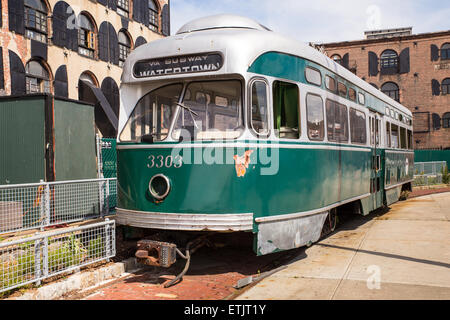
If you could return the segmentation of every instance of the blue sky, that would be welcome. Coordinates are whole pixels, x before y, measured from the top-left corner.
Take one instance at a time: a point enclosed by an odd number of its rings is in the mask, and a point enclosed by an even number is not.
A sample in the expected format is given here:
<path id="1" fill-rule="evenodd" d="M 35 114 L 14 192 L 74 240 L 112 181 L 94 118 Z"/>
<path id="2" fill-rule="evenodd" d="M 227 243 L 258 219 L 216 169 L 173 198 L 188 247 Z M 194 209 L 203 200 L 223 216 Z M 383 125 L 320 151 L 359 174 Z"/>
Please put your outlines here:
<path id="1" fill-rule="evenodd" d="M 171 31 L 173 35 L 180 27 L 193 19 L 210 15 L 225 13 L 246 16 L 256 20 L 272 30 L 305 42 L 328 42 L 363 39 L 365 30 L 404 27 L 413 27 L 413 33 L 421 33 L 446 30 L 450 30 L 450 1 L 446 0 L 309 0 L 178 0 L 171 0 Z"/>

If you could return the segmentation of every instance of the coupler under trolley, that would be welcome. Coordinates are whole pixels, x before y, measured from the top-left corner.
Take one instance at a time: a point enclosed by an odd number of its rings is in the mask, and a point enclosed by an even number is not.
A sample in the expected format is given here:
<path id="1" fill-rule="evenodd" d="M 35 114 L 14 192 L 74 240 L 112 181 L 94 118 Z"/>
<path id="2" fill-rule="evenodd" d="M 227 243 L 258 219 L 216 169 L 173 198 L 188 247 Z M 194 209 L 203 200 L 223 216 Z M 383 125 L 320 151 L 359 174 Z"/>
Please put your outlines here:
<path id="1" fill-rule="evenodd" d="M 178 249 L 176 244 L 145 239 L 138 241 L 136 254 L 137 262 L 150 266 L 169 268 L 171 266 L 176 262 L 176 254 L 180 255 L 183 259 L 187 260 L 186 264 L 182 272 L 174 279 L 164 285 L 165 289 L 179 282 L 187 271 L 189 267 L 191 255 L 197 250 L 205 245 L 211 243 L 206 239 L 206 235 L 193 240 L 186 245 L 186 253 L 184 254 Z"/>

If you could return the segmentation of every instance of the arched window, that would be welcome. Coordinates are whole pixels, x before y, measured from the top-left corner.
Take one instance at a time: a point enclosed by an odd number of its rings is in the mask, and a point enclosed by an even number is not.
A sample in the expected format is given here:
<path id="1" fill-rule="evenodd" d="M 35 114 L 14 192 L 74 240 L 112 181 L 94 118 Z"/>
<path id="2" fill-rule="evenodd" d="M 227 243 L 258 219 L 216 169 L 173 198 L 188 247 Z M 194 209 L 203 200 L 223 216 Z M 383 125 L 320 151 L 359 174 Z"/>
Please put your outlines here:
<path id="1" fill-rule="evenodd" d="M 442 95 L 446 95 L 450 94 L 450 78 L 447 78 L 443 80 L 441 85 L 442 89 Z"/>
<path id="2" fill-rule="evenodd" d="M 369 84 L 371 85 L 375 88 L 379 90 L 378 86 L 376 84 L 372 83 Z"/>
<path id="3" fill-rule="evenodd" d="M 153 0 L 148 0 L 149 12 L 149 28 L 154 31 L 157 32 L 158 32 L 159 28 L 159 12 L 158 7 Z"/>
<path id="4" fill-rule="evenodd" d="M 132 48 L 132 42 L 129 35 L 125 32 L 126 31 L 121 30 L 118 35 L 119 47 L 119 66 L 121 66 L 122 67 L 130 52 Z"/>
<path id="5" fill-rule="evenodd" d="M 383 84 L 381 88 L 381 91 L 393 99 L 397 101 L 399 101 L 399 89 L 398 85 L 392 82 L 388 82 L 384 84 Z"/>
<path id="6" fill-rule="evenodd" d="M 48 71 L 39 61 L 35 60 L 30 60 L 27 64 L 25 68 L 26 82 L 26 94 L 37 93 L 51 93 L 50 76 Z"/>
<path id="7" fill-rule="evenodd" d="M 41 0 L 24 0 L 24 7 L 25 13 L 24 17 L 25 23 L 25 34 L 28 38 L 36 40 L 45 43 L 47 42 L 47 29 L 48 31 L 47 22 L 47 14 L 48 10 L 46 4 Z"/>
<path id="8" fill-rule="evenodd" d="M 442 118 L 443 123 L 443 127 L 446 128 L 450 128 L 450 112 L 446 113 L 445 113 Z"/>
<path id="9" fill-rule="evenodd" d="M 450 60 L 450 43 L 445 43 L 441 48 L 441 60 Z"/>
<path id="10" fill-rule="evenodd" d="M 129 0 L 117 0 L 117 13 L 125 17 L 129 17 Z"/>
<path id="11" fill-rule="evenodd" d="M 331 55 L 331 59 L 334 61 L 339 64 L 342 64 L 342 59 L 340 55 L 336 54 L 332 56 Z"/>
<path id="12" fill-rule="evenodd" d="M 90 18 L 85 14 L 81 13 L 78 19 L 78 50 L 79 54 L 92 58 L 96 57 L 95 56 L 95 28 L 94 24 Z"/>
<path id="13" fill-rule="evenodd" d="M 84 71 L 80 76 L 78 83 L 78 90 L 79 100 L 87 102 L 96 103 L 96 97 L 92 95 L 92 91 L 88 89 L 87 82 L 95 87 L 99 87 L 98 82 L 94 75 L 90 72 L 88 71 Z"/>
<path id="14" fill-rule="evenodd" d="M 380 63 L 381 69 L 397 69 L 398 67 L 399 58 L 396 52 L 392 50 L 385 50 L 381 55 L 380 59 Z"/>

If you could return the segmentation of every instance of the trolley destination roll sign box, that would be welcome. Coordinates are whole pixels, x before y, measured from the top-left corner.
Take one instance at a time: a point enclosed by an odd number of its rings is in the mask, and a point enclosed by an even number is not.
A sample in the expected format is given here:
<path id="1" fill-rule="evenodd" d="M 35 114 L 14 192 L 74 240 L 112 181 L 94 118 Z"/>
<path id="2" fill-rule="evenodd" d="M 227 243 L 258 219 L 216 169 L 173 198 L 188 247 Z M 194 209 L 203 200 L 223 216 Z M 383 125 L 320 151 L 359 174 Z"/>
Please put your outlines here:
<path id="1" fill-rule="evenodd" d="M 168 75 L 216 71 L 220 69 L 223 65 L 223 58 L 221 54 L 217 53 L 207 53 L 205 54 L 189 55 L 183 56 L 159 58 L 147 60 L 137 62 L 134 67 L 134 74 L 136 78 L 152 77 Z"/>

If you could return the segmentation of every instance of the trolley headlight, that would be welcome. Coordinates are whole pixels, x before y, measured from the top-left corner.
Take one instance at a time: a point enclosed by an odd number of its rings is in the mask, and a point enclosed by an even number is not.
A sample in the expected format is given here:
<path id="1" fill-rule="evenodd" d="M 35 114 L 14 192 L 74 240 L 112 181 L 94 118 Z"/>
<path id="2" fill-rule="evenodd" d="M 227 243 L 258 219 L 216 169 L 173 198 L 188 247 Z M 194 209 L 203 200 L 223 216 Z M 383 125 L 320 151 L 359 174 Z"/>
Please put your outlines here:
<path id="1" fill-rule="evenodd" d="M 149 191 L 150 193 L 155 199 L 160 200 L 166 198 L 170 191 L 171 187 L 169 178 L 162 174 L 159 174 L 152 177 L 149 183 Z"/>

